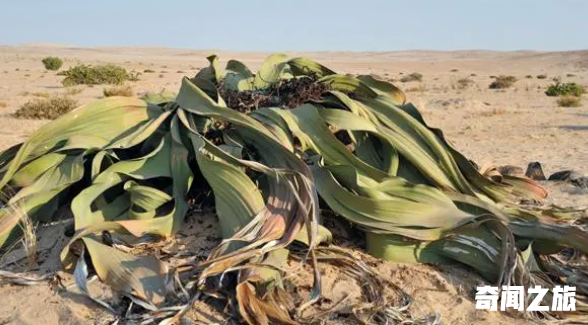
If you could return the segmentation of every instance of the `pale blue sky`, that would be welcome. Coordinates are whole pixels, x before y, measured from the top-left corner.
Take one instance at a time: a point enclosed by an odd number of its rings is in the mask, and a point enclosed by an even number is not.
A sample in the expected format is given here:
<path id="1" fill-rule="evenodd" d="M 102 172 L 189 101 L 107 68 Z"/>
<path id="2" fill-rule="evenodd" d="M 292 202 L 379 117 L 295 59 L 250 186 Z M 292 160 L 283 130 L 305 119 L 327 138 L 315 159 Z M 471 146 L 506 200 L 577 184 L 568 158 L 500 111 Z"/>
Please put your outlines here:
<path id="1" fill-rule="evenodd" d="M 568 50 L 588 48 L 588 0 L 406 0 L 402 1 L 366 0 L 298 0 L 181 1 L 98 0 L 91 1 L 57 0 L 0 0 L 0 44 L 53 43 L 82 46 L 156 46 L 199 49 L 280 51 L 289 50 L 330 50 L 375 51 L 418 49 L 447 50 L 479 49 L 502 50 Z"/>

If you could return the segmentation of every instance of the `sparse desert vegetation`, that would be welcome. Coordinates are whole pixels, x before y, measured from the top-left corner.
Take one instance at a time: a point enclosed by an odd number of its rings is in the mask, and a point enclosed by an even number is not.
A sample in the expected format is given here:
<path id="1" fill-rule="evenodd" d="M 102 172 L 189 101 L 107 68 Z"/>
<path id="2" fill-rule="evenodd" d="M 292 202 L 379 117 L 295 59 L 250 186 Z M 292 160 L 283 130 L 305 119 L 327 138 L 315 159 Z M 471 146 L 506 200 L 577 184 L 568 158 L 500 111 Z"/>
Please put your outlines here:
<path id="1" fill-rule="evenodd" d="M 42 99 L 40 98 L 34 99 L 26 103 L 14 113 L 15 118 L 30 119 L 55 119 L 64 114 L 72 110 L 78 106 L 78 102 L 66 96 L 55 95 L 51 97 Z"/>
<path id="2" fill-rule="evenodd" d="M 50 97 L 50 94 L 47 92 L 35 92 L 30 95 L 37 97 L 46 98 Z"/>
<path id="3" fill-rule="evenodd" d="M 502 76 L 495 77 L 495 79 L 489 86 L 490 89 L 503 89 L 510 88 L 517 80 L 517 78 L 513 76 L 501 75 Z"/>
<path id="4" fill-rule="evenodd" d="M 563 107 L 579 107 L 582 105 L 581 98 L 579 97 L 574 96 L 570 95 L 565 95 L 558 98 L 557 101 L 558 106 Z"/>
<path id="5" fill-rule="evenodd" d="M 59 70 L 62 66 L 63 65 L 63 61 L 60 58 L 56 57 L 47 57 L 42 60 L 43 66 L 44 64 L 45 69 L 53 71 Z"/>
<path id="6" fill-rule="evenodd" d="M 422 73 L 414 72 L 413 73 L 406 75 L 400 78 L 400 81 L 404 83 L 411 82 L 418 82 L 422 81 L 423 77 Z"/>
<path id="7" fill-rule="evenodd" d="M 65 78 L 62 82 L 64 86 L 82 85 L 115 84 L 122 84 L 127 81 L 132 81 L 137 79 L 136 74 L 127 72 L 125 68 L 111 64 L 94 66 L 90 65 L 79 64 L 71 68 L 64 72 Z"/>
<path id="8" fill-rule="evenodd" d="M 106 88 L 103 90 L 103 94 L 105 97 L 120 96 L 130 97 L 134 96 L 134 93 L 132 87 L 128 85 L 123 85 L 125 86 L 117 86 Z"/>
<path id="9" fill-rule="evenodd" d="M 135 82 L 140 80 L 139 77 L 142 74 L 133 70 L 132 71 L 128 73 L 128 81 L 130 81 Z"/>
<path id="10" fill-rule="evenodd" d="M 545 74 L 539 74 L 541 75 L 537 75 L 537 79 L 547 79 L 548 76 Z"/>
<path id="11" fill-rule="evenodd" d="M 408 92 L 420 92 L 422 93 L 426 91 L 426 85 L 422 84 L 421 84 L 419 86 L 407 88 L 405 91 Z"/>
<path id="12" fill-rule="evenodd" d="M 83 92 L 84 90 L 84 88 L 80 87 L 68 87 L 65 93 L 68 95 L 72 96 L 77 95 Z"/>
<path id="13" fill-rule="evenodd" d="M 548 96 L 572 96 L 579 97 L 586 93 L 586 89 L 583 86 L 573 82 L 567 83 L 556 82 L 555 84 L 550 85 L 547 89 L 545 93 Z"/>
<path id="14" fill-rule="evenodd" d="M 473 80 L 469 78 L 461 78 L 457 80 L 456 84 L 456 88 L 462 90 L 468 88 L 473 85 L 475 84 Z"/>

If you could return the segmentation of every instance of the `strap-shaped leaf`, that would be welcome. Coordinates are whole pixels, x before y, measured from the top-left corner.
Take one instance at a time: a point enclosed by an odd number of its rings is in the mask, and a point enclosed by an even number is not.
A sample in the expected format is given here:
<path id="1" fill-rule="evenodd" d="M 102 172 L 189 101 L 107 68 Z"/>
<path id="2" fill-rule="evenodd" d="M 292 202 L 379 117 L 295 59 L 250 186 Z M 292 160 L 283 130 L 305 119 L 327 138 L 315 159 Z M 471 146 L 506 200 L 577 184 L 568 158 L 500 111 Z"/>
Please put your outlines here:
<path id="1" fill-rule="evenodd" d="M 288 64 L 291 68 L 295 76 L 308 75 L 312 73 L 316 74 L 317 77 L 321 78 L 330 75 L 336 74 L 335 72 L 324 66 L 310 59 L 302 57 L 297 57 L 299 58 L 294 58 L 288 61 Z"/>
<path id="2" fill-rule="evenodd" d="M 118 97 L 113 97 L 93 102 L 78 108 L 64 115 L 51 123 L 45 125 L 38 130 L 21 146 L 0 182 L 0 190 L 7 184 L 23 163 L 66 145 L 73 136 L 93 136 L 95 140 L 89 148 L 87 143 L 77 142 L 75 146 L 69 146 L 70 149 L 87 149 L 97 146 L 105 147 L 116 144 L 118 148 L 130 147 L 144 139 L 146 134 L 138 131 L 144 129 L 144 124 L 158 117 L 163 113 L 161 108 L 149 105 L 143 101 L 134 98 Z M 143 135 L 137 137 L 137 132 Z M 129 135 L 134 141 L 129 139 Z"/>
<path id="3" fill-rule="evenodd" d="M 153 306 L 151 309 L 155 310 L 159 304 L 163 302 L 167 293 L 168 269 L 165 264 L 153 257 L 139 257 L 126 253 L 105 245 L 89 237 L 86 237 L 82 239 L 86 248 L 90 255 L 95 270 L 101 280 L 115 289 L 128 295 L 136 297 L 144 301 Z"/>
<path id="4" fill-rule="evenodd" d="M 255 89 L 265 89 L 270 85 L 279 81 L 283 79 L 287 79 L 291 77 L 291 73 L 287 64 L 287 56 L 284 54 L 273 54 L 266 59 L 255 75 L 253 83 Z"/>

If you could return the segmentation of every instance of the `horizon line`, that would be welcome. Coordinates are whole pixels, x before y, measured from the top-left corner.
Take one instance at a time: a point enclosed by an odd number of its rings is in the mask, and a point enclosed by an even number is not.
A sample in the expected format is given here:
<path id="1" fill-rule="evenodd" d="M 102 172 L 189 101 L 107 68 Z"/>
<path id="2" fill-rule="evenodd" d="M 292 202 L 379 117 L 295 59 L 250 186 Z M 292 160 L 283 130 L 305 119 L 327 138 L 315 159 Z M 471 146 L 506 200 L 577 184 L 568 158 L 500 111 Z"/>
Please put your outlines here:
<path id="1" fill-rule="evenodd" d="M 588 48 L 563 50 L 540 50 L 528 49 L 506 50 L 482 49 L 470 48 L 472 49 L 453 49 L 449 50 L 433 49 L 414 49 L 392 50 L 242 50 L 215 48 L 196 48 L 180 47 L 164 45 L 159 46 L 157 45 L 96 45 L 92 46 L 88 45 L 64 44 L 60 43 L 32 43 L 9 44 L 0 43 L 0 47 L 23 47 L 56 48 L 106 49 L 110 48 L 161 49 L 177 50 L 200 51 L 239 52 L 251 52 L 249 53 L 260 52 L 264 53 L 271 52 L 276 53 L 285 52 L 302 52 L 319 53 L 324 52 L 329 53 L 338 52 L 361 53 L 379 53 L 402 52 L 497 52 L 501 53 L 524 52 L 547 53 L 579 52 L 588 51 Z"/>

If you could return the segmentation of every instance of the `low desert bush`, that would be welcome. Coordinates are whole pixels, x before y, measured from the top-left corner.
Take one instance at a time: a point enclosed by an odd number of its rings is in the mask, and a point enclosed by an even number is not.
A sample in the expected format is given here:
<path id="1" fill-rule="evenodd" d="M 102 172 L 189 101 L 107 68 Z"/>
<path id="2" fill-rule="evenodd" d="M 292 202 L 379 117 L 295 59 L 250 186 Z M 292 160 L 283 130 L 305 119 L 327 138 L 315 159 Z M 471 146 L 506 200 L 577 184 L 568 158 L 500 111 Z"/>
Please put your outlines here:
<path id="1" fill-rule="evenodd" d="M 572 96 L 563 96 L 559 98 L 558 98 L 557 102 L 558 106 L 563 107 L 577 107 L 581 106 L 581 99 L 580 97 Z"/>
<path id="2" fill-rule="evenodd" d="M 517 78 L 513 76 L 508 76 L 502 75 L 495 78 L 495 82 L 494 80 L 489 86 L 490 89 L 505 89 L 511 87 L 517 80 Z"/>
<path id="3" fill-rule="evenodd" d="M 104 84 L 122 84 L 126 81 L 132 81 L 137 78 L 137 73 L 128 73 L 125 68 L 111 64 L 95 66 L 81 64 L 70 68 L 65 73 L 65 78 L 62 82 L 64 86 L 69 86 L 83 84 L 91 85 Z"/>
<path id="4" fill-rule="evenodd" d="M 46 98 L 49 98 L 50 96 L 50 94 L 46 92 L 36 92 L 31 94 L 36 97 Z"/>
<path id="5" fill-rule="evenodd" d="M 540 74 L 542 75 L 537 75 L 537 79 L 547 79 L 547 75 L 545 74 Z"/>
<path id="6" fill-rule="evenodd" d="M 460 78 L 462 79 L 458 79 L 456 83 L 458 89 L 465 89 L 469 87 L 474 84 L 473 80 L 472 80 L 468 78 Z"/>
<path id="7" fill-rule="evenodd" d="M 32 119 L 55 119 L 64 114 L 72 110 L 78 106 L 78 102 L 66 96 L 54 96 L 49 98 L 43 99 L 38 98 L 26 103 L 14 113 L 15 118 Z"/>
<path id="8" fill-rule="evenodd" d="M 66 94 L 69 95 L 77 95 L 83 92 L 84 88 L 78 87 L 70 87 L 66 89 Z"/>
<path id="9" fill-rule="evenodd" d="M 63 63 L 63 62 L 60 58 L 56 57 L 47 57 L 42 60 L 42 62 L 43 64 L 46 69 L 49 70 L 55 71 L 60 69 L 62 67 Z"/>
<path id="10" fill-rule="evenodd" d="M 421 84 L 417 87 L 406 88 L 405 92 L 419 92 L 424 93 L 426 90 L 426 85 L 422 84 Z"/>
<path id="11" fill-rule="evenodd" d="M 128 75 L 128 80 L 134 82 L 141 80 L 139 78 L 139 77 L 141 74 L 141 73 L 134 70 L 132 70 Z"/>
<path id="12" fill-rule="evenodd" d="M 573 96 L 578 97 L 585 93 L 586 89 L 582 86 L 578 84 L 574 83 L 563 83 L 557 82 L 554 84 L 550 85 L 545 93 L 548 96 Z"/>
<path id="13" fill-rule="evenodd" d="M 118 86 L 107 88 L 103 90 L 103 93 L 105 97 L 119 96 L 132 97 L 134 94 L 132 89 L 130 86 L 126 85 L 127 86 Z"/>
<path id="14" fill-rule="evenodd" d="M 422 81 L 423 75 L 419 73 L 415 72 L 413 73 L 412 73 L 402 77 L 400 80 L 400 81 L 404 83 L 409 82 L 415 81 L 419 82 Z"/>

